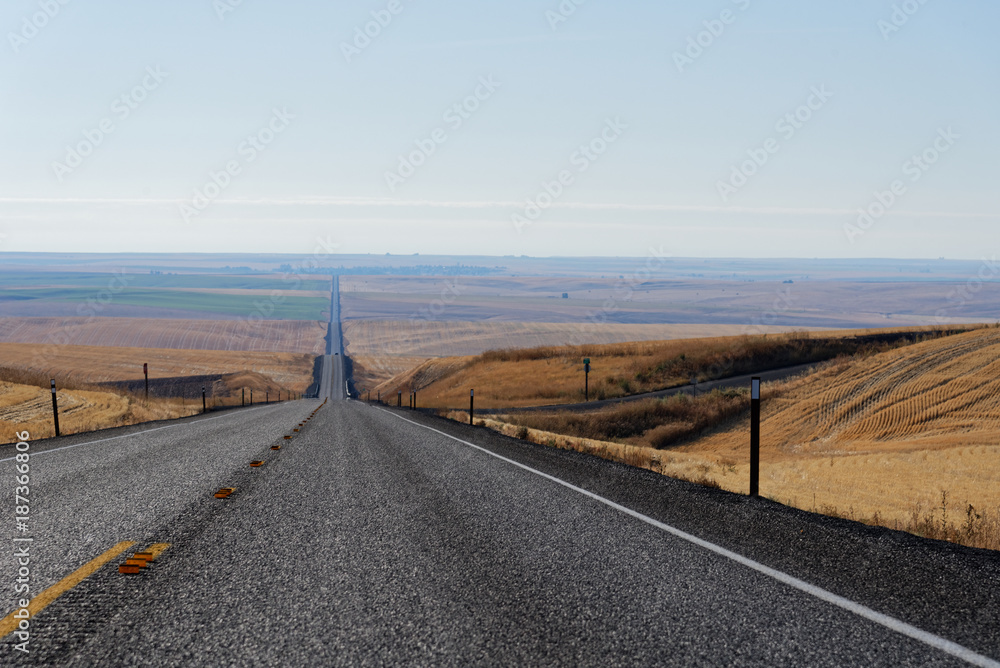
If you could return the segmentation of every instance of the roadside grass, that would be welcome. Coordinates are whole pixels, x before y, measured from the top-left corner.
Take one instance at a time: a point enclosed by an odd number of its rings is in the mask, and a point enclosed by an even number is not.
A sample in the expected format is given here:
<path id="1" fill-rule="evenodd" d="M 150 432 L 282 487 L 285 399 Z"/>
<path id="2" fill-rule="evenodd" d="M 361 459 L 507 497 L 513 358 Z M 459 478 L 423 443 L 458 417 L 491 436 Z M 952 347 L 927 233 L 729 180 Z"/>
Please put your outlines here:
<path id="1" fill-rule="evenodd" d="M 151 396 L 148 400 L 140 393 L 70 380 L 58 388 L 60 434 L 66 435 L 195 415 L 202 411 L 201 397 L 194 398 Z M 38 373 L 17 369 L 0 369 L 0 443 L 16 442 L 18 432 L 28 431 L 33 439 L 51 438 L 55 435 L 48 378 Z M 243 400 L 242 388 L 254 388 L 254 404 L 263 403 L 268 392 L 273 404 L 279 392 L 287 399 L 289 390 L 258 374 L 246 372 L 225 375 L 210 385 L 206 405 L 209 410 L 240 406 Z"/>
<path id="2" fill-rule="evenodd" d="M 906 490 L 877 487 L 885 481 L 871 474 L 871 460 L 863 458 L 836 458 L 833 465 L 820 461 L 821 466 L 837 470 L 834 479 L 826 472 L 809 471 L 799 462 L 782 461 L 770 448 L 762 451 L 761 495 L 776 502 L 821 514 L 907 532 L 928 538 L 948 541 L 971 547 L 1000 550 L 1000 503 L 991 495 L 978 494 L 976 505 L 965 498 L 959 502 L 947 486 L 963 487 L 954 477 L 941 472 L 956 464 L 955 457 L 946 452 L 939 452 L 938 466 L 924 466 L 917 470 Z M 675 451 L 566 435 L 534 429 L 492 418 L 475 418 L 475 424 L 505 435 L 549 447 L 575 451 L 632 466 L 684 481 L 740 494 L 748 494 L 749 464 L 741 459 L 708 457 L 691 452 Z M 1000 446 L 968 459 L 961 468 L 967 469 L 996 462 L 1000 456 Z M 468 425 L 468 412 L 450 410 L 444 416 Z M 871 498 L 857 498 L 857 488 L 869 486 L 878 492 Z M 926 452 L 917 452 L 914 457 L 925 462 Z"/>

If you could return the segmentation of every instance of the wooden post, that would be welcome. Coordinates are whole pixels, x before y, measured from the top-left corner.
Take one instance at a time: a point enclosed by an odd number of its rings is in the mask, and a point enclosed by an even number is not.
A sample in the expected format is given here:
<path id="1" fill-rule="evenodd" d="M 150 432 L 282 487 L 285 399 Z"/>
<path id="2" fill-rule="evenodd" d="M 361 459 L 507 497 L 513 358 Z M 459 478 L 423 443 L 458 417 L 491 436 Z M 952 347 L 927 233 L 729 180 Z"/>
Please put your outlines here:
<path id="1" fill-rule="evenodd" d="M 470 389 L 470 420 L 469 422 L 470 426 L 474 426 L 474 421 L 473 417 L 474 413 L 474 389 Z"/>
<path id="2" fill-rule="evenodd" d="M 751 381 L 751 441 L 750 464 L 750 497 L 759 497 L 759 471 L 760 449 L 760 377 L 754 377 Z"/>
<path id="3" fill-rule="evenodd" d="M 143 370 L 145 382 L 145 400 L 148 404 L 149 387 L 148 378 L 148 363 L 143 363 Z"/>
<path id="4" fill-rule="evenodd" d="M 206 390 L 204 386 L 202 388 L 203 411 L 203 413 L 207 412 L 206 394 Z"/>
<path id="5" fill-rule="evenodd" d="M 58 411 L 56 388 L 54 379 L 51 379 L 51 392 L 53 412 L 55 436 L 60 437 L 60 431 Z"/>
<path id="6" fill-rule="evenodd" d="M 246 403 L 246 388 L 242 388 L 241 399 L 241 406 L 245 407 Z"/>

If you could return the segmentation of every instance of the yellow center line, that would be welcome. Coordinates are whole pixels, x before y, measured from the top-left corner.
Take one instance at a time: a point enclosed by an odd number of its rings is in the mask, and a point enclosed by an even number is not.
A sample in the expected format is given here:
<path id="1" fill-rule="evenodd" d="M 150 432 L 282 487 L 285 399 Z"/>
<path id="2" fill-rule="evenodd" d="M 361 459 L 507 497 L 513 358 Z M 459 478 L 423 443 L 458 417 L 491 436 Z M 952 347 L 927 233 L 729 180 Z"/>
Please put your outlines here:
<path id="1" fill-rule="evenodd" d="M 28 609 L 32 618 L 53 602 L 60 596 L 74 587 L 98 570 L 102 566 L 116 557 L 136 543 L 124 540 L 45 590 L 29 602 Z M 18 628 L 19 620 L 14 617 L 16 610 L 0 620 L 0 638 L 5 637 Z"/>

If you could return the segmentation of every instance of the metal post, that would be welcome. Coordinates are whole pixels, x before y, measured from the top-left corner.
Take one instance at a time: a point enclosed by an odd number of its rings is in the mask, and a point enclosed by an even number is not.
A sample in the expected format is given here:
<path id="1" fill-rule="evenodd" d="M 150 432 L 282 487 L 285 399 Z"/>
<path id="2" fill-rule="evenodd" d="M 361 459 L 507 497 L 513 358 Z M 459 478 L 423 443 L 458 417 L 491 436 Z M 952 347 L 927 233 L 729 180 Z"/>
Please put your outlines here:
<path id="1" fill-rule="evenodd" d="M 241 406 L 245 407 L 246 403 L 246 388 L 242 388 L 241 399 Z"/>
<path id="2" fill-rule="evenodd" d="M 207 412 L 206 395 L 206 391 L 204 385 L 202 388 L 203 409 L 203 413 Z"/>
<path id="3" fill-rule="evenodd" d="M 585 401 L 589 401 L 589 380 L 590 362 L 590 358 L 584 358 L 585 382 Z"/>
<path id="4" fill-rule="evenodd" d="M 58 411 L 56 388 L 54 379 L 51 379 L 51 391 L 53 411 L 55 435 L 56 437 L 60 437 L 60 431 Z"/>
<path id="5" fill-rule="evenodd" d="M 474 426 L 474 418 L 473 420 L 474 412 L 474 389 L 470 389 L 470 423 L 469 421 L 470 426 Z"/>
<path id="6" fill-rule="evenodd" d="M 381 403 L 380 389 L 377 392 L 377 403 Z"/>
<path id="7" fill-rule="evenodd" d="M 413 409 L 415 410 L 417 407 L 417 393 L 414 389 L 413 394 Z"/>
<path id="8" fill-rule="evenodd" d="M 750 464 L 750 497 L 759 497 L 759 471 L 760 449 L 760 377 L 754 377 L 751 381 L 751 441 Z"/>
<path id="9" fill-rule="evenodd" d="M 253 390 L 251 387 L 250 392 L 250 406 L 253 406 Z"/>
<path id="10" fill-rule="evenodd" d="M 269 391 L 266 391 L 265 398 L 265 403 L 268 404 L 269 404 Z"/>
<path id="11" fill-rule="evenodd" d="M 398 391 L 397 403 L 397 407 L 401 407 L 401 390 Z"/>
<path id="12" fill-rule="evenodd" d="M 144 363 L 143 368 L 145 383 L 145 401 L 148 402 L 149 389 L 148 376 L 148 363 Z"/>

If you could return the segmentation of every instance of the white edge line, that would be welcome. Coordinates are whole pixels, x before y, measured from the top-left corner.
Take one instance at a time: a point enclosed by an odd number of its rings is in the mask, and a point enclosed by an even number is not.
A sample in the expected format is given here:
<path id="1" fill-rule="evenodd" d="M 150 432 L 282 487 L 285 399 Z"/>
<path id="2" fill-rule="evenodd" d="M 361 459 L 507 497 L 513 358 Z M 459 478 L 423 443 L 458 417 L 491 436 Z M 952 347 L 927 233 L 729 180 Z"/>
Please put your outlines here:
<path id="1" fill-rule="evenodd" d="M 167 429 L 185 426 L 189 426 L 194 423 L 199 423 L 234 416 L 240 412 L 234 412 L 223 415 L 182 423 L 173 424 L 135 432 L 128 434 L 54 448 L 37 452 L 32 452 L 30 456 L 35 457 L 64 450 L 107 442 L 146 434 Z M 269 406 L 265 404 L 260 406 L 248 407 L 246 411 L 258 410 Z M 0 463 L 14 460 L 16 456 L 0 459 Z M 276 402 L 275 406 L 280 405 Z"/>
<path id="2" fill-rule="evenodd" d="M 1000 668 L 1000 662 L 979 654 L 961 645 L 920 629 L 895 618 L 876 611 L 783 572 L 772 568 L 666 524 L 577 486 L 449 434 L 398 415 L 386 409 L 375 407 L 379 410 L 406 422 L 441 435 L 468 446 L 560 485 L 711 552 L 724 557 L 819 599 L 970 663 L 985 668 Z"/>

